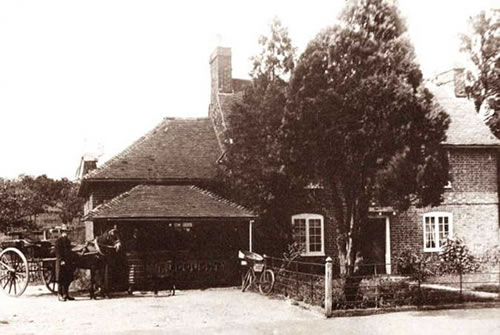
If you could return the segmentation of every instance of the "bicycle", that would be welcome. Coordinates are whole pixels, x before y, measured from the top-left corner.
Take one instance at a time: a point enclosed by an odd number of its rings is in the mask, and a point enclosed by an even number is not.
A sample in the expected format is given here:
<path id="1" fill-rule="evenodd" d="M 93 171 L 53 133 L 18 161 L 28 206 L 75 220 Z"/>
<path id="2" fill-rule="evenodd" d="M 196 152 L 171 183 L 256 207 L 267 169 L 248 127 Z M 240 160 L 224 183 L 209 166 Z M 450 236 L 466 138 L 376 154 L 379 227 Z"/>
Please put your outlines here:
<path id="1" fill-rule="evenodd" d="M 271 269 L 267 269 L 265 259 L 260 255 L 256 253 L 247 251 L 239 251 L 239 258 L 242 259 L 241 264 L 248 267 L 248 268 L 245 274 L 242 278 L 242 292 L 244 292 L 252 286 L 257 287 L 262 295 L 268 295 L 272 290 L 274 286 L 275 280 L 275 274 Z"/>

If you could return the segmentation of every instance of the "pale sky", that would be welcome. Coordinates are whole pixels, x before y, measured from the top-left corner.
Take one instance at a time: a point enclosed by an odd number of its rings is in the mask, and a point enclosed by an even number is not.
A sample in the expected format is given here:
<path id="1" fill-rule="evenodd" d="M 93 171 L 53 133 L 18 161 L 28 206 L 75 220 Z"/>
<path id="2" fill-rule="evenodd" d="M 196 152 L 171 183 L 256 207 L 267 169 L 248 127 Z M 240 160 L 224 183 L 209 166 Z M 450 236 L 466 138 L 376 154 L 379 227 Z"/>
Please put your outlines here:
<path id="1" fill-rule="evenodd" d="M 344 4 L 344 0 L 314 1 L 234 1 L 160 1 L 94 0 L 78 1 L 2 0 L 0 4 L 0 177 L 13 178 L 20 174 L 38 175 L 45 174 L 53 178 L 66 177 L 73 180 L 81 157 L 86 152 L 102 151 L 101 163 L 124 149 L 136 139 L 152 128 L 165 117 L 207 117 L 210 90 L 208 57 L 217 44 L 233 47 L 233 77 L 247 78 L 250 67 L 249 58 L 259 52 L 258 36 L 269 32 L 268 25 L 276 14 L 289 29 L 290 36 L 300 52 L 321 29 L 333 23 Z M 451 0 L 399 0 L 401 11 L 407 19 L 410 37 L 414 44 L 424 75 L 430 76 L 434 73 L 452 68 L 458 61 L 458 33 L 465 30 L 467 18 L 486 8 L 500 8 L 500 0 L 455 1 Z"/>

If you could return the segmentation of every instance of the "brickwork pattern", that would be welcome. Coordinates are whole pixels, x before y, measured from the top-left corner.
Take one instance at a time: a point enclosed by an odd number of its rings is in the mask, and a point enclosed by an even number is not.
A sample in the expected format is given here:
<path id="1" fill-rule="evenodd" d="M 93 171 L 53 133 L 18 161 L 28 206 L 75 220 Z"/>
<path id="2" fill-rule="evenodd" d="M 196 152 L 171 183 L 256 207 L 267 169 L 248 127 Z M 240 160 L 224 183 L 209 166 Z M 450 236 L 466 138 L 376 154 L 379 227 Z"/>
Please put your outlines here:
<path id="1" fill-rule="evenodd" d="M 445 191 L 442 205 L 436 207 L 418 208 L 412 207 L 403 213 L 390 214 L 390 233 L 391 263 L 401 251 L 408 249 L 423 252 L 424 241 L 423 236 L 423 214 L 430 212 L 450 212 L 453 216 L 453 227 L 454 235 L 463 238 L 473 254 L 480 256 L 487 250 L 498 244 L 500 239 L 499 226 L 498 190 L 497 177 L 497 160 L 496 151 L 492 149 L 467 149 L 455 148 L 450 150 L 449 160 L 450 164 L 450 174 L 452 179 L 451 188 Z M 325 246 L 327 255 L 336 260 L 337 255 L 336 234 L 333 220 L 327 220 L 325 215 Z"/>
<path id="2" fill-rule="evenodd" d="M 497 177 L 497 158 L 495 150 L 489 149 L 475 149 L 454 149 L 450 151 L 449 159 L 450 165 L 450 174 L 452 179 L 451 188 L 444 193 L 442 206 L 430 208 L 411 208 L 407 211 L 391 217 L 391 240 L 392 260 L 401 251 L 407 249 L 423 252 L 423 217 L 425 213 L 442 211 L 452 213 L 453 217 L 453 234 L 463 239 L 474 255 L 480 256 L 490 248 L 498 245 L 500 237 L 499 232 L 498 188 Z"/>
<path id="3" fill-rule="evenodd" d="M 450 149 L 449 159 L 451 183 L 452 187 L 451 191 L 456 192 L 497 192 L 497 155 L 496 150 L 492 149 Z"/>

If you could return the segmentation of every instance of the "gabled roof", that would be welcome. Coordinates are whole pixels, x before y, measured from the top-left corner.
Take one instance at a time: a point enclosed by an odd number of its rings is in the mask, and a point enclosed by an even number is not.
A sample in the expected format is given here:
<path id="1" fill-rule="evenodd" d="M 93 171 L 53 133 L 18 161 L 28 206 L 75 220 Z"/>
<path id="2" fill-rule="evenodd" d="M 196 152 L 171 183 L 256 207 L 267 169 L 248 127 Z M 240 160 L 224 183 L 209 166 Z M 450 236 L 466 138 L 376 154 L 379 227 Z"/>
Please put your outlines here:
<path id="1" fill-rule="evenodd" d="M 450 117 L 450 123 L 447 132 L 447 140 L 442 144 L 453 146 L 500 146 L 500 140 L 495 137 L 476 111 L 473 100 L 464 97 L 460 98 L 455 96 L 453 84 L 444 84 L 439 86 L 431 83 L 426 85 L 433 94 L 439 104 Z"/>
<path id="2" fill-rule="evenodd" d="M 88 214 L 84 219 L 88 220 L 101 219 L 160 218 L 170 219 L 189 218 L 251 218 L 256 217 L 251 211 L 219 197 L 207 191 L 195 186 L 185 185 L 138 185 L 130 190 L 97 207 Z"/>
<path id="3" fill-rule="evenodd" d="M 83 181 L 96 180 L 125 179 L 142 180 L 191 180 L 210 179 L 216 176 L 216 160 L 221 154 L 221 149 L 219 145 L 211 122 L 208 118 L 192 119 L 173 119 L 167 118 L 151 131 L 97 169 L 92 171 L 83 177 Z"/>

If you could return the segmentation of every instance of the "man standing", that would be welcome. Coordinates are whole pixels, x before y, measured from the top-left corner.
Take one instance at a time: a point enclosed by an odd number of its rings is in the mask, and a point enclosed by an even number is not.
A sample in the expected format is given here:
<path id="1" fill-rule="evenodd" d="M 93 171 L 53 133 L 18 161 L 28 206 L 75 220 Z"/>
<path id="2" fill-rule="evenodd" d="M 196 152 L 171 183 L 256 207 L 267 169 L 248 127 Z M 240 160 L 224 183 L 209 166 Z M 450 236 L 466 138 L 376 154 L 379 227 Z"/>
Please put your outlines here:
<path id="1" fill-rule="evenodd" d="M 74 262 L 73 252 L 71 248 L 71 243 L 67 235 L 68 228 L 63 224 L 61 231 L 61 235 L 55 242 L 56 264 L 56 278 L 58 285 L 58 297 L 59 301 L 74 300 L 74 298 L 69 295 L 69 287 L 74 278 L 73 275 L 74 270 L 75 270 L 73 262 Z"/>

